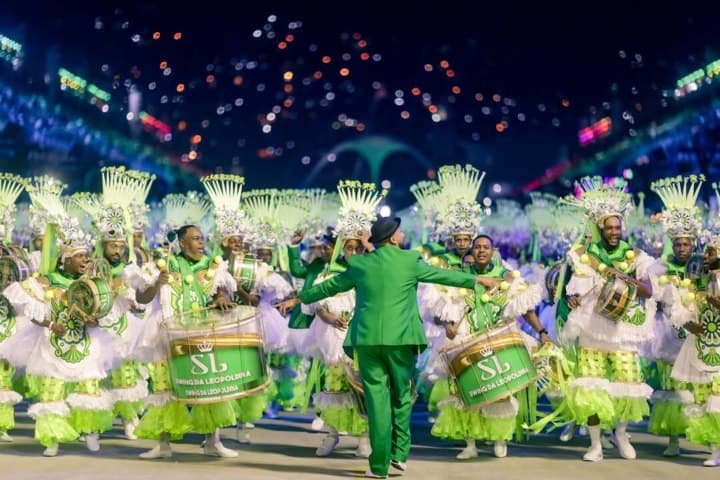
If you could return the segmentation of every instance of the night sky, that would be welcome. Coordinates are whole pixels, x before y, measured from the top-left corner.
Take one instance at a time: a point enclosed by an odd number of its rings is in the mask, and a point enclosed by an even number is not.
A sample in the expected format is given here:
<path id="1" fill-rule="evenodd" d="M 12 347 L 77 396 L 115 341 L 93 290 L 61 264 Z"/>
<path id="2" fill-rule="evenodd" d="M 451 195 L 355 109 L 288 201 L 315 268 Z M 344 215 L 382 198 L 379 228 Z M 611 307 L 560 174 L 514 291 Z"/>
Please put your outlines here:
<path id="1" fill-rule="evenodd" d="M 670 114 L 677 106 L 672 98 L 663 100 L 662 92 L 673 89 L 678 78 L 720 57 L 720 30 L 713 12 L 676 8 L 660 13 L 652 9 L 627 10 L 596 3 L 551 11 L 510 6 L 504 9 L 464 8 L 457 2 L 439 2 L 433 9 L 377 2 L 352 2 L 353 6 L 317 3 L 237 2 L 233 8 L 217 2 L 197 2 L 181 11 L 175 4 L 158 2 L 130 4 L 73 2 L 71 7 L 32 1 L 9 6 L 0 18 L 0 32 L 21 41 L 27 53 L 19 77 L 40 84 L 47 68 L 47 48 L 56 46 L 60 65 L 112 94 L 109 113 L 88 107 L 88 119 L 130 132 L 126 118 L 129 87 L 142 93 L 142 109 L 171 127 L 172 140 L 160 141 L 148 134 L 138 138 L 202 170 L 242 173 L 249 188 L 318 186 L 332 189 L 339 178 L 369 178 L 370 170 L 353 151 L 326 156 L 345 141 L 364 149 L 368 138 L 393 138 L 411 149 L 389 154 L 378 178 L 390 180 L 400 202 L 408 199 L 407 187 L 446 163 L 471 163 L 488 172 L 486 183 L 498 182 L 510 188 L 535 178 L 553 165 L 587 153 L 578 145 L 577 130 L 605 116 L 615 116 L 612 142 Z M 57 89 L 57 80 L 46 87 Z"/>

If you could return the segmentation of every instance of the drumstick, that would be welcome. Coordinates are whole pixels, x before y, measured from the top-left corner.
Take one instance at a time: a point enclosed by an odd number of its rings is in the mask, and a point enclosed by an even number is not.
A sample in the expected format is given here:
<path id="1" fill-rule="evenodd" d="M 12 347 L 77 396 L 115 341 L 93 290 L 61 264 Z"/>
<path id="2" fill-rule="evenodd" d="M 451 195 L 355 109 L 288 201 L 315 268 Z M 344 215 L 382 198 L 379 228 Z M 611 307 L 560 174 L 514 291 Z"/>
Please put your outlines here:
<path id="1" fill-rule="evenodd" d="M 218 307 L 218 306 L 214 304 L 205 307 L 201 307 L 194 309 L 193 309 L 186 311 L 180 312 L 180 315 L 183 315 L 195 313 L 206 311 L 219 308 Z M 234 307 L 238 306 L 237 304 L 233 303 L 230 304 Z"/>
<path id="2" fill-rule="evenodd" d="M 173 242 L 177 239 L 177 232 L 174 230 L 172 230 L 167 233 L 168 245 L 168 250 L 167 255 L 168 259 L 166 267 L 166 271 L 169 272 L 170 264 L 170 260 L 172 256 L 172 246 Z"/>

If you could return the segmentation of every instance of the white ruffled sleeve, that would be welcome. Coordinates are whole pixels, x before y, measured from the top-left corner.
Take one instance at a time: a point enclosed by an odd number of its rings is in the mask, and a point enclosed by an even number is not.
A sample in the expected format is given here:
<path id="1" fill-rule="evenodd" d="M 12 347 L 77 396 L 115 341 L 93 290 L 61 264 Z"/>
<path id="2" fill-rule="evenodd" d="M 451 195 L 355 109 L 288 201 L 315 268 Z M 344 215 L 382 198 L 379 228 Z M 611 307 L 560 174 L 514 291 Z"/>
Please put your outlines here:
<path id="1" fill-rule="evenodd" d="M 231 294 L 237 290 L 237 283 L 228 270 L 227 262 L 224 261 L 218 265 L 213 278 L 213 285 L 208 295 L 213 296 L 217 293 L 218 289 L 222 289 Z"/>
<path id="2" fill-rule="evenodd" d="M 17 317 L 24 317 L 30 320 L 35 320 L 40 322 L 51 317 L 50 303 L 44 300 L 45 291 L 43 287 L 36 279 L 31 277 L 22 282 L 13 282 L 3 291 L 3 295 L 10 301 Z"/>
<path id="3" fill-rule="evenodd" d="M 573 273 L 566 287 L 566 291 L 568 295 L 576 295 L 583 297 L 592 291 L 595 286 L 597 281 L 602 281 L 597 273 L 592 268 L 587 265 L 582 263 L 576 251 L 571 251 L 567 254 L 573 269 Z"/>
<path id="4" fill-rule="evenodd" d="M 513 319 L 515 319 L 529 311 L 534 311 L 536 307 L 542 300 L 542 287 L 537 284 L 527 285 L 523 279 L 517 279 L 512 282 L 508 291 L 508 300 L 503 311 L 503 317 Z"/>

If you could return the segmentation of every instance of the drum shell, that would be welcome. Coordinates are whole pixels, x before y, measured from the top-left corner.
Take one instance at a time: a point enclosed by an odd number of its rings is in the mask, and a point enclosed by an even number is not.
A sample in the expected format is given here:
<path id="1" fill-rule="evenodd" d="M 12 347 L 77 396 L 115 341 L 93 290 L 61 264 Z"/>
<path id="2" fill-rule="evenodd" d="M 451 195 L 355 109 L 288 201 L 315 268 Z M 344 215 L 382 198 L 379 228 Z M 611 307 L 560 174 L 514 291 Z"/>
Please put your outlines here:
<path id="1" fill-rule="evenodd" d="M 76 306 L 92 320 L 96 320 L 105 316 L 109 313 L 112 308 L 113 302 L 113 294 L 108 282 L 101 278 L 87 278 L 77 280 L 71 284 L 67 291 L 68 306 Z M 92 300 L 89 303 L 87 297 Z"/>
<path id="2" fill-rule="evenodd" d="M 446 363 L 456 386 L 464 406 L 469 409 L 478 409 L 509 397 L 533 383 L 537 380 L 538 376 L 519 328 L 515 322 L 506 322 L 489 329 L 470 335 L 458 343 L 443 348 L 440 352 Z"/>
<path id="3" fill-rule="evenodd" d="M 257 310 L 251 307 L 237 307 L 248 314 L 238 316 L 236 321 L 212 324 L 205 327 L 188 329 L 177 328 L 166 330 L 169 347 L 169 368 L 173 397 L 179 402 L 196 404 L 213 403 L 246 397 L 262 392 L 268 387 L 270 380 L 267 374 L 262 336 L 262 328 L 256 315 Z"/>
<path id="4" fill-rule="evenodd" d="M 257 261 L 251 256 L 242 254 L 238 255 L 233 254 L 230 259 L 229 264 L 229 270 L 231 274 L 242 288 L 247 292 L 251 292 L 255 284 L 256 267 Z"/>
<path id="5" fill-rule="evenodd" d="M 619 321 L 624 319 L 629 309 L 637 303 L 637 288 L 633 284 L 626 282 L 619 277 L 610 275 L 603 287 L 594 308 L 594 312 L 612 321 Z"/>

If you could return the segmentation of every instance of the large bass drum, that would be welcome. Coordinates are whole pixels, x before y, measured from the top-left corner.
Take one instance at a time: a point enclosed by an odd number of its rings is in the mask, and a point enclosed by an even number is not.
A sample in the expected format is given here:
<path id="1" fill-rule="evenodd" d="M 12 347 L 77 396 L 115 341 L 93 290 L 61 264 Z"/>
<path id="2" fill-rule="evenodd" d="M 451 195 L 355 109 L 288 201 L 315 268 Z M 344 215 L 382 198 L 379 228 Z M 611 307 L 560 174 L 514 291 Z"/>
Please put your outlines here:
<path id="1" fill-rule="evenodd" d="M 452 375 L 464 406 L 469 409 L 479 409 L 485 406 L 507 398 L 535 382 L 538 376 L 523 337 L 516 321 L 500 323 L 489 329 L 470 335 L 459 343 L 446 346 L 440 352 Z"/>
<path id="2" fill-rule="evenodd" d="M 629 309 L 637 303 L 637 287 L 633 284 L 625 281 L 619 277 L 610 274 L 602 289 L 594 308 L 595 313 L 614 321 L 620 321 L 624 320 Z"/>
<path id="3" fill-rule="evenodd" d="M 169 368 L 173 397 L 180 402 L 197 404 L 218 402 L 246 397 L 262 392 L 268 387 L 270 380 L 265 359 L 261 320 L 254 307 L 240 306 L 226 312 L 214 311 L 206 317 L 204 326 L 196 328 L 181 328 L 165 325 L 169 344 Z"/>

